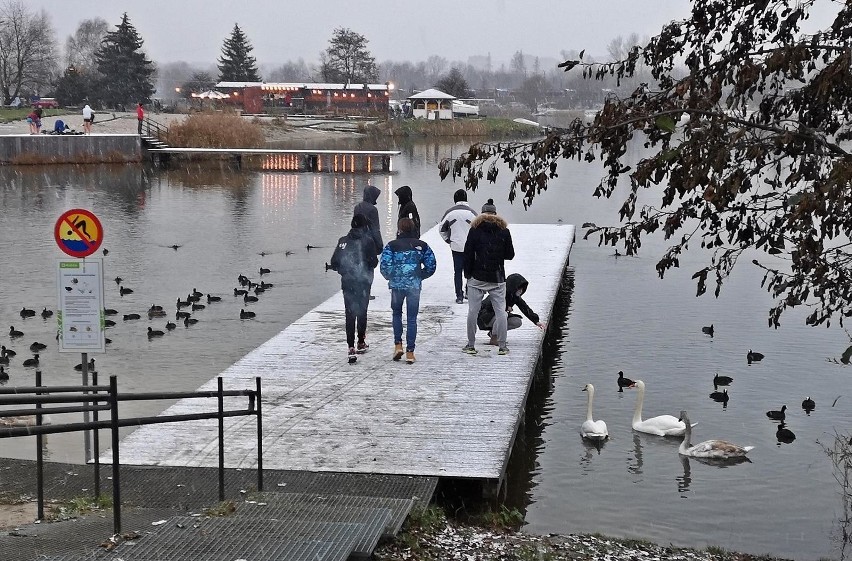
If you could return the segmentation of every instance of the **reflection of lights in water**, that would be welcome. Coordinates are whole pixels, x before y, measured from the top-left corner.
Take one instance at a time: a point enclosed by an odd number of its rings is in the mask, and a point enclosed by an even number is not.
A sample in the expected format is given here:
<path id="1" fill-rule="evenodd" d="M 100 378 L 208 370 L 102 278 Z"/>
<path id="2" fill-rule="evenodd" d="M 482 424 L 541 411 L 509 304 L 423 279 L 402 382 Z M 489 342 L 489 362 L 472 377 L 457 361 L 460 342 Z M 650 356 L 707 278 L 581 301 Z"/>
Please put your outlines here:
<path id="1" fill-rule="evenodd" d="M 396 229 L 395 212 L 396 201 L 394 200 L 393 183 L 392 177 L 389 176 L 385 178 L 385 185 L 383 189 L 387 196 L 386 231 L 390 231 L 395 238 Z"/>
<path id="2" fill-rule="evenodd" d="M 322 186 L 323 184 L 320 176 L 314 175 L 312 182 L 312 196 L 314 215 L 317 216 L 320 208 L 322 192 Z"/>
<path id="3" fill-rule="evenodd" d="M 348 197 L 353 196 L 355 189 L 355 177 L 334 177 L 333 182 L 333 191 L 335 199 L 345 200 Z"/>
<path id="4" fill-rule="evenodd" d="M 273 214 L 278 214 L 294 207 L 297 201 L 298 196 L 299 176 L 294 174 L 268 173 L 261 173 L 261 199 L 262 205 L 267 212 Z"/>

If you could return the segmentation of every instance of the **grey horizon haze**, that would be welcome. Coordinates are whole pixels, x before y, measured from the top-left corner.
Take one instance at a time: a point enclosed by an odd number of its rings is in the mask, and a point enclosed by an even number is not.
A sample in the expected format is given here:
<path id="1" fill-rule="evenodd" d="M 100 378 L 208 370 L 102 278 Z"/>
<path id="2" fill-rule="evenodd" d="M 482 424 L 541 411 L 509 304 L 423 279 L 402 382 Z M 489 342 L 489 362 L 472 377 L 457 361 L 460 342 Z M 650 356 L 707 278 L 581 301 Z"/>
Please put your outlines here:
<path id="1" fill-rule="evenodd" d="M 522 2 L 503 0 L 468 2 L 444 0 L 405 4 L 385 1 L 359 2 L 336 0 L 298 4 L 250 0 L 234 3 L 211 0 L 193 0 L 132 2 L 125 0 L 29 0 L 24 4 L 32 11 L 44 9 L 49 16 L 61 49 L 83 19 L 104 18 L 113 30 L 125 12 L 143 40 L 148 57 L 159 64 L 183 61 L 192 64 L 214 65 L 220 55 L 224 40 L 229 37 L 235 23 L 245 32 L 254 49 L 253 53 L 260 66 L 275 66 L 290 60 L 302 59 L 308 64 L 317 63 L 335 28 L 346 27 L 365 36 L 369 42 L 368 47 L 378 63 L 389 61 L 422 61 L 433 55 L 464 63 L 472 56 L 491 56 L 493 68 L 509 63 L 514 52 L 550 59 L 560 59 L 560 51 L 583 50 L 599 58 L 605 57 L 607 44 L 614 38 L 635 33 L 641 37 L 655 35 L 666 22 L 688 16 L 691 4 L 685 0 L 656 0 L 652 2 L 638 2 L 634 0 L 606 0 L 602 2 L 526 0 Z"/>

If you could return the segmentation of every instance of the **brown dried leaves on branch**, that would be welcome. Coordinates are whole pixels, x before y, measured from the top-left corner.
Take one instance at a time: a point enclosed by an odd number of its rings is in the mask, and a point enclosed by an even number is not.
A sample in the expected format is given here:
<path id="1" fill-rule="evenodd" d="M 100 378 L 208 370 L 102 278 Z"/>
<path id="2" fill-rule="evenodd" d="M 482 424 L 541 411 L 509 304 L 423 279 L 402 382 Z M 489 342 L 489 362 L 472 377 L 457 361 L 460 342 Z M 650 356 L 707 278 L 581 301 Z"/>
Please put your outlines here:
<path id="1" fill-rule="evenodd" d="M 696 272 L 697 294 L 704 294 L 712 270 L 716 296 L 743 252 L 759 255 L 753 262 L 764 271 L 763 287 L 776 299 L 768 323 L 777 327 L 784 309 L 808 305 L 807 324 L 820 325 L 852 315 L 852 280 L 849 245 L 852 232 L 852 105 L 852 3 L 837 3 L 833 21 L 817 34 L 802 34 L 799 24 L 809 17 L 811 2 L 780 0 L 770 2 L 694 0 L 691 19 L 670 23 L 644 47 L 632 49 L 624 61 L 602 64 L 583 63 L 582 56 L 559 65 L 568 72 L 580 67 L 586 80 L 614 77 L 618 84 L 641 71 L 648 84 L 608 97 L 592 123 L 577 120 L 566 129 L 555 130 L 539 141 L 475 145 L 460 157 L 440 163 L 441 177 L 461 177 L 468 189 L 476 189 L 482 179 L 495 183 L 501 171 L 510 173 L 509 199 L 519 196 L 527 209 L 558 174 L 559 162 L 568 159 L 602 164 L 605 173 L 591 195 L 611 198 L 617 185 L 629 181 L 629 190 L 618 212 L 618 226 L 591 228 L 585 236 L 598 235 L 600 244 L 624 246 L 628 255 L 639 251 L 642 238 L 662 230 L 665 238 L 676 241 L 656 264 L 660 277 L 679 264 L 679 256 L 692 240 L 714 252 L 710 265 Z M 638 141 L 643 142 L 647 155 L 638 162 L 630 161 L 627 147 Z M 637 205 L 639 190 L 657 199 L 655 204 Z"/>

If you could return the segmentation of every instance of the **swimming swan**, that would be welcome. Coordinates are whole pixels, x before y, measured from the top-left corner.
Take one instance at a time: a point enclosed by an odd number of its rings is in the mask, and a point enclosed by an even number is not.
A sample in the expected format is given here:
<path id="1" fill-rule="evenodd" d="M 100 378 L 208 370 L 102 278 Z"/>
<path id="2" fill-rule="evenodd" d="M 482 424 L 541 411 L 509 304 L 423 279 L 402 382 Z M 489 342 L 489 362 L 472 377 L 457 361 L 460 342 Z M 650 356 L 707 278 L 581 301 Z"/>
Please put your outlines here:
<path id="1" fill-rule="evenodd" d="M 753 446 L 739 446 L 723 440 L 708 440 L 692 446 L 690 442 L 691 434 L 691 426 L 686 411 L 681 411 L 680 418 L 685 424 L 686 428 L 683 440 L 678 450 L 681 455 L 699 458 L 718 459 L 722 460 L 727 459 L 744 458 L 748 452 L 754 448 Z"/>
<path id="2" fill-rule="evenodd" d="M 637 380 L 634 385 L 638 390 L 637 400 L 632 422 L 632 428 L 639 432 L 661 436 L 679 436 L 684 434 L 686 428 L 685 423 L 674 416 L 670 415 L 662 415 L 642 420 L 642 413 L 645 391 L 645 385 L 643 381 Z"/>
<path id="3" fill-rule="evenodd" d="M 608 430 L 605 422 L 602 420 L 594 421 L 592 414 L 592 407 L 594 395 L 594 386 L 587 383 L 583 390 L 588 392 L 587 407 L 587 416 L 581 427 L 580 431 L 583 438 L 595 441 L 602 441 L 608 439 Z"/>

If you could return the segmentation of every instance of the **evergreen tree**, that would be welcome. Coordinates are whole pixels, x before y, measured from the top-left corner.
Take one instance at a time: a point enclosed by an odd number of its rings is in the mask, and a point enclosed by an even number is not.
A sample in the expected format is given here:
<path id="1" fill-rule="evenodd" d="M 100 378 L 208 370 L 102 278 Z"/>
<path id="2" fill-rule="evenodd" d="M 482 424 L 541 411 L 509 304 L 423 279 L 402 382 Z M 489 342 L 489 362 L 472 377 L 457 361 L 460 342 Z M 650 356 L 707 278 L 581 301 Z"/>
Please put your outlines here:
<path id="1" fill-rule="evenodd" d="M 97 98 L 106 106 L 113 107 L 134 104 L 138 102 L 147 103 L 155 90 L 152 81 L 155 70 L 153 62 L 147 59 L 145 53 L 141 50 L 143 43 L 136 30 L 130 22 L 125 12 L 116 30 L 106 34 L 96 55 L 97 67 L 101 76 Z"/>
<path id="2" fill-rule="evenodd" d="M 242 30 L 235 24 L 230 38 L 225 40 L 222 50 L 222 56 L 218 59 L 219 81 L 248 82 L 260 82 L 262 79 L 257 68 L 256 60 L 251 54 L 253 48 Z"/>
<path id="3" fill-rule="evenodd" d="M 436 88 L 446 93 L 454 96 L 458 98 L 464 98 L 468 97 L 469 88 L 468 84 L 460 70 L 454 66 L 448 74 L 440 79 L 435 85 Z"/>
<path id="4" fill-rule="evenodd" d="M 93 72 L 82 71 L 74 67 L 68 67 L 56 85 L 55 96 L 61 106 L 78 105 L 82 105 L 86 100 L 90 99 L 93 92 L 93 84 L 97 83 L 97 78 Z"/>

